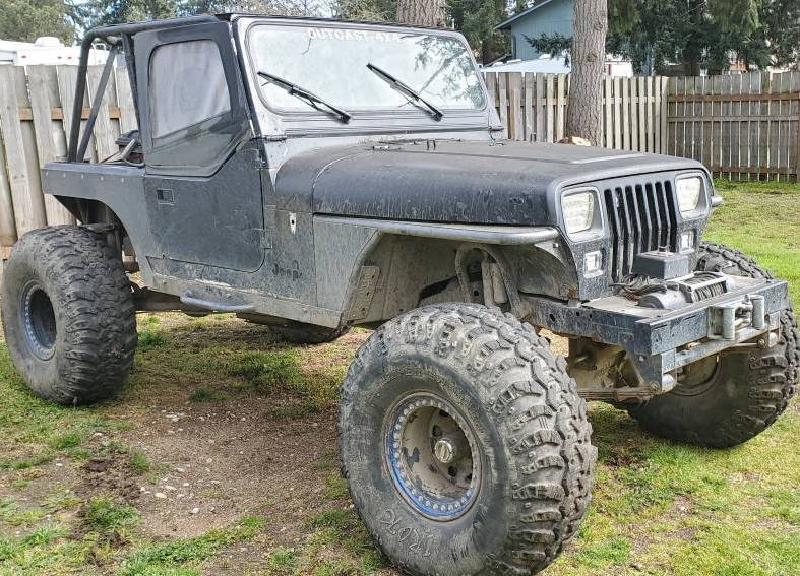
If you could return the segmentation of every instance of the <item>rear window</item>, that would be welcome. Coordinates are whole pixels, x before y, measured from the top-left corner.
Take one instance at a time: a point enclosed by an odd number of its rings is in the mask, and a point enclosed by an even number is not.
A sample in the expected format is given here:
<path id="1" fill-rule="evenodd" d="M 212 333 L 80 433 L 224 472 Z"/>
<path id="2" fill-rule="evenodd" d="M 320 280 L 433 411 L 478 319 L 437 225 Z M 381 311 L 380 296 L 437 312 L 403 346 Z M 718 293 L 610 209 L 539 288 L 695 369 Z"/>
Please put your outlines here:
<path id="1" fill-rule="evenodd" d="M 152 53 L 149 64 L 149 101 L 151 133 L 154 140 L 160 138 L 230 112 L 231 108 L 230 95 L 220 52 L 215 42 L 208 40 L 201 40 L 163 45 Z"/>

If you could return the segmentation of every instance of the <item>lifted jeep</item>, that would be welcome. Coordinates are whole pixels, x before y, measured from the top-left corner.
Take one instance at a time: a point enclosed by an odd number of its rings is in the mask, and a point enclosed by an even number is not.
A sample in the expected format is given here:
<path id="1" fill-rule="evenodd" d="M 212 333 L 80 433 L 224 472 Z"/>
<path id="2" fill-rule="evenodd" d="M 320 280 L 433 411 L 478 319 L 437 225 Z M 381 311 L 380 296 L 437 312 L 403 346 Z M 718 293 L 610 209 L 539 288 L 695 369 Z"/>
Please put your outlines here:
<path id="1" fill-rule="evenodd" d="M 381 549 L 398 567 L 419 575 L 530 574 L 549 565 L 576 530 L 590 502 L 596 456 L 585 400 L 603 400 L 624 408 L 648 430 L 672 439 L 725 448 L 749 440 L 776 421 L 794 391 L 800 340 L 784 283 L 732 249 L 700 242 L 710 211 L 721 203 L 708 172 L 693 160 L 565 145 L 537 145 L 501 140 L 499 121 L 467 43 L 454 32 L 383 25 L 223 14 L 91 29 L 84 40 L 73 117 L 80 118 L 89 45 L 100 38 L 112 48 L 85 130 L 72 123 L 67 161 L 44 168 L 44 185 L 83 225 L 30 232 L 16 244 L 6 269 L 2 303 L 5 335 L 14 364 L 36 395 L 66 404 L 90 403 L 112 396 L 123 386 L 133 361 L 136 311 L 183 311 L 189 314 L 234 313 L 297 342 L 323 342 L 356 325 L 376 328 L 354 360 L 342 388 L 340 433 L 343 467 L 356 508 Z M 140 130 L 121 136 L 118 155 L 91 166 L 83 159 L 118 52 L 124 51 Z M 540 328 L 570 338 L 569 357 L 556 358 Z"/>

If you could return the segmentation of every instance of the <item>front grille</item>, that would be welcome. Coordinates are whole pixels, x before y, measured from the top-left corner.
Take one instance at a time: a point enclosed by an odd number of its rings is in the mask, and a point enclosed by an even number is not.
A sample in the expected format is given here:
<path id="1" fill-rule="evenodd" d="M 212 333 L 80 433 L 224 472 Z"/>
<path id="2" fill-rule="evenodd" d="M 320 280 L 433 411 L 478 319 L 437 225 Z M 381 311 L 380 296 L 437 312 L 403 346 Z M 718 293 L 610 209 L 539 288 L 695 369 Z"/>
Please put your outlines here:
<path id="1" fill-rule="evenodd" d="M 620 282 L 631 273 L 635 254 L 662 249 L 677 251 L 677 215 L 672 181 L 658 181 L 656 182 L 629 183 L 604 189 L 604 196 L 612 240 L 609 262 L 613 281 Z"/>

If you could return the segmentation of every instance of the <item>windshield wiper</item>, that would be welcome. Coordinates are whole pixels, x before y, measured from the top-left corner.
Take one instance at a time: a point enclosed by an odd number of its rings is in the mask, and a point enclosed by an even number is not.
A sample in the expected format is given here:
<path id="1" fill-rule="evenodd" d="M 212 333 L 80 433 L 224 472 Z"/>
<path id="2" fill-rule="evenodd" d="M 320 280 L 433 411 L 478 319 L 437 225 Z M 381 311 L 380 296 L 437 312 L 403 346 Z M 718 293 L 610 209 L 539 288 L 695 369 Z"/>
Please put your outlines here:
<path id="1" fill-rule="evenodd" d="M 284 89 L 290 94 L 302 100 L 308 104 L 313 108 L 327 113 L 336 118 L 343 123 L 347 123 L 353 118 L 351 114 L 327 102 L 309 90 L 282 78 L 262 71 L 258 71 L 257 75 Z"/>
<path id="2" fill-rule="evenodd" d="M 423 98 L 420 93 L 409 86 L 389 73 L 373 64 L 367 63 L 367 68 L 389 84 L 391 87 L 405 95 L 409 98 L 411 102 L 429 112 L 436 121 L 442 120 L 443 113 L 435 106 Z"/>

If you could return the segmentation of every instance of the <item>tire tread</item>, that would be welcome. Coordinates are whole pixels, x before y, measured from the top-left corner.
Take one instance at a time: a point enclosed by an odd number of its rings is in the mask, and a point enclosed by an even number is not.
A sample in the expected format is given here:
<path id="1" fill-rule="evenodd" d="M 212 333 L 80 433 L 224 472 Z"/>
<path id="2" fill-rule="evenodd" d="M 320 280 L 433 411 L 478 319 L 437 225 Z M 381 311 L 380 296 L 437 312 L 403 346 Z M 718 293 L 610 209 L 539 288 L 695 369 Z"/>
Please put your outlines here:
<path id="1" fill-rule="evenodd" d="M 58 381 L 45 389 L 38 389 L 34 391 L 49 400 L 64 404 L 86 404 L 112 397 L 122 388 L 132 367 L 137 340 L 135 310 L 130 283 L 119 258 L 101 236 L 84 227 L 60 226 L 37 230 L 26 234 L 11 251 L 10 262 L 30 258 L 39 268 L 37 272 L 54 283 L 55 287 L 50 297 L 58 300 L 64 313 L 61 325 L 63 348 L 60 355 Z M 4 300 L 14 295 L 4 294 Z"/>
<path id="2" fill-rule="evenodd" d="M 465 367 L 480 385 L 479 394 L 505 440 L 514 465 L 516 481 L 507 489 L 516 521 L 507 534 L 505 550 L 487 559 L 490 573 L 529 574 L 538 572 L 555 560 L 565 542 L 574 535 L 590 502 L 597 451 L 591 443 L 591 425 L 588 421 L 586 402 L 578 396 L 575 382 L 565 374 L 566 364 L 553 356 L 547 340 L 538 336 L 531 326 L 520 322 L 512 316 L 477 305 L 442 304 L 419 309 L 388 322 L 374 332 L 358 352 L 343 386 L 343 406 L 357 393 L 358 374 L 374 355 L 384 355 L 394 341 L 410 344 Z M 343 416 L 340 420 L 340 436 L 347 424 Z M 344 474 L 348 476 L 347 465 L 344 461 Z"/>

